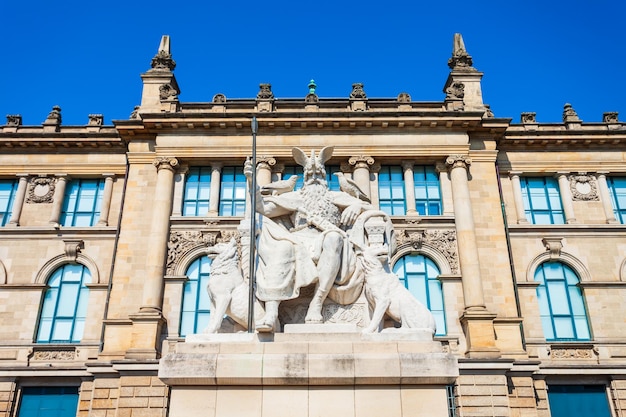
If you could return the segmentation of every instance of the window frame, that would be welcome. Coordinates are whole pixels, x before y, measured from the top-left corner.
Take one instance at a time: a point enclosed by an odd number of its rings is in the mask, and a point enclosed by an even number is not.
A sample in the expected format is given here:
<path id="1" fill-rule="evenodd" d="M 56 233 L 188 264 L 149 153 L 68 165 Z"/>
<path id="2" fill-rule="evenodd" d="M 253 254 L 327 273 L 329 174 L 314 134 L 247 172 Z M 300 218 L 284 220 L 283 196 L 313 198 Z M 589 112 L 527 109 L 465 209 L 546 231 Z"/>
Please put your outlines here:
<path id="1" fill-rule="evenodd" d="M 51 411 L 55 412 L 55 416 L 61 415 L 61 417 L 73 417 L 77 415 L 78 410 L 80 386 L 47 386 L 22 386 L 17 410 L 16 417 L 45 417 L 50 416 Z M 33 402 L 36 402 L 37 407 L 30 407 L 25 408 L 25 401 L 30 401 L 31 397 Z M 50 407 L 51 403 L 55 398 L 58 406 L 52 410 Z M 52 396 L 56 397 L 51 401 Z M 62 409 L 63 413 L 59 414 Z"/>
<path id="2" fill-rule="evenodd" d="M 609 192 L 611 199 L 611 203 L 614 214 L 616 219 L 623 225 L 626 221 L 626 177 L 611 177 L 607 176 L 607 184 Z M 618 188 L 615 183 L 616 181 L 623 182 L 623 186 Z M 623 192 L 618 192 L 617 189 L 623 189 Z M 623 205 L 620 204 L 620 200 L 624 201 Z"/>
<path id="3" fill-rule="evenodd" d="M 405 185 L 404 178 L 404 173 L 402 167 L 398 165 L 382 165 L 378 173 L 378 197 L 379 209 L 391 216 L 401 216 L 406 215 L 407 210 Z M 401 197 L 394 191 L 401 190 Z M 389 198 L 382 198 L 382 196 L 389 194 Z M 386 189 L 386 193 L 380 192 Z"/>
<path id="4" fill-rule="evenodd" d="M 100 217 L 105 184 L 105 179 L 95 178 L 81 178 L 79 179 L 71 179 L 67 185 L 64 194 L 60 220 L 60 224 L 65 227 L 91 227 L 96 225 Z M 83 198 L 83 195 L 88 191 L 86 185 L 95 184 L 95 195 L 91 198 Z M 91 210 L 80 210 L 82 203 L 91 203 Z M 90 215 L 89 225 L 80 224 L 86 215 Z M 73 203 L 73 207 L 69 207 Z"/>
<path id="5" fill-rule="evenodd" d="M 203 216 L 209 212 L 210 202 L 210 195 L 212 175 L 212 167 L 208 166 L 195 166 L 189 168 L 189 172 L 185 175 L 185 182 L 183 194 L 182 209 L 182 216 L 188 217 Z M 195 198 L 188 197 L 195 190 Z M 193 211 L 193 214 L 187 214 L 187 210 Z M 209 195 L 204 198 L 205 193 Z M 194 186 L 191 189 L 190 185 Z"/>
<path id="6" fill-rule="evenodd" d="M 212 259 L 205 254 L 196 258 L 187 266 L 185 274 L 187 278 L 183 285 L 181 301 L 179 332 L 179 336 L 184 337 L 190 334 L 196 334 L 201 332 L 208 326 L 210 318 L 210 303 L 208 298 L 207 289 L 208 282 L 210 278 Z M 193 297 L 192 301 L 187 301 L 188 288 L 195 286 L 191 294 Z M 193 304 L 193 308 L 186 308 L 186 303 Z M 192 268 L 197 268 L 197 275 L 192 270 Z M 191 333 L 186 332 L 191 327 Z"/>
<path id="7" fill-rule="evenodd" d="M 0 220 L 0 227 L 5 225 L 9 223 L 11 216 L 13 212 L 13 206 L 17 192 L 18 186 L 18 181 L 9 179 L 0 179 L 0 201 L 2 202 L 6 201 L 6 205 L 0 206 L 0 216 L 3 216 Z M 7 193 L 5 198 L 4 192 Z M 5 191 L 4 186 L 7 186 Z"/>
<path id="8" fill-rule="evenodd" d="M 436 216 L 443 214 L 443 208 L 441 186 L 439 177 L 434 166 L 424 165 L 413 165 L 413 175 L 415 202 L 416 211 L 423 216 Z M 431 196 L 436 186 L 436 193 L 438 197 Z M 436 213 L 431 213 L 431 207 L 436 207 Z M 426 196 L 423 198 L 419 198 L 417 197 L 422 194 Z M 436 179 L 427 179 L 432 175 Z M 423 210 L 421 209 L 423 204 Z"/>
<path id="9" fill-rule="evenodd" d="M 547 225 L 551 224 L 558 225 L 565 224 L 566 222 L 563 203 L 559 185 L 556 179 L 551 177 L 520 177 L 520 183 L 526 219 L 532 224 L 541 225 Z M 538 187 L 539 181 L 543 182 L 541 188 Z M 541 193 L 531 191 L 538 190 L 541 189 Z M 547 218 L 549 222 L 543 220 Z"/>

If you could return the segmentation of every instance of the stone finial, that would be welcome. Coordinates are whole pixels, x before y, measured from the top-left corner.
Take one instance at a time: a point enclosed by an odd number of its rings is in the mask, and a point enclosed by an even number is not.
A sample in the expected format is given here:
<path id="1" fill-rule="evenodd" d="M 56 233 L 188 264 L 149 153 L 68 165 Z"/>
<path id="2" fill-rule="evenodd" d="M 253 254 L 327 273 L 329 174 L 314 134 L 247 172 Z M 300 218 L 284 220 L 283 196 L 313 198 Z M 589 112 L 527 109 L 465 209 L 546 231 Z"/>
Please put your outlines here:
<path id="1" fill-rule="evenodd" d="M 226 101 L 226 97 L 225 95 L 221 93 L 218 93 L 214 95 L 212 101 L 214 103 L 225 103 Z"/>
<path id="2" fill-rule="evenodd" d="M 151 65 L 151 71 L 172 71 L 176 68 L 176 64 L 172 57 L 170 49 L 170 39 L 169 35 L 163 35 L 160 44 L 157 54 L 152 58 Z"/>
<path id="3" fill-rule="evenodd" d="M 363 100 L 367 98 L 366 94 L 364 91 L 364 84 L 362 83 L 355 83 L 353 84 L 352 85 L 352 90 L 350 94 L 350 99 Z"/>
<path id="4" fill-rule="evenodd" d="M 521 123 L 524 124 L 533 124 L 537 123 L 536 120 L 536 112 L 522 112 L 521 115 Z"/>
<path id="5" fill-rule="evenodd" d="M 451 58 L 448 61 L 448 67 L 454 71 L 477 71 L 472 65 L 473 65 L 472 57 L 467 53 L 461 33 L 455 33 L 453 40 L 453 49 Z"/>
<path id="6" fill-rule="evenodd" d="M 102 126 L 103 124 L 103 114 L 89 114 L 88 117 L 89 118 L 88 125 L 91 126 Z"/>
<path id="7" fill-rule="evenodd" d="M 54 105 L 52 110 L 48 115 L 46 119 L 43 123 L 44 128 L 44 132 L 58 132 L 62 123 L 61 110 L 60 106 Z"/>
<path id="8" fill-rule="evenodd" d="M 604 114 L 603 112 L 603 117 L 602 119 L 603 123 L 619 123 L 618 118 L 618 112 L 605 112 Z"/>
<path id="9" fill-rule="evenodd" d="M 309 92 L 308 93 L 305 98 L 305 102 L 308 103 L 317 103 L 319 100 L 318 95 L 317 97 L 316 91 L 317 85 L 313 79 L 311 79 L 308 85 Z"/>
<path id="10" fill-rule="evenodd" d="M 141 106 L 134 106 L 134 108 L 129 117 L 129 119 L 138 119 L 139 117 L 139 110 Z"/>
<path id="11" fill-rule="evenodd" d="M 6 121 L 7 119 L 6 125 L 15 127 L 16 126 L 21 126 L 22 124 L 22 117 L 19 113 L 14 115 L 6 115 Z"/>
<path id="12" fill-rule="evenodd" d="M 267 83 L 262 83 L 259 85 L 260 89 L 256 98 L 258 100 L 272 100 L 274 99 L 274 95 L 271 89 L 271 84 Z"/>
<path id="13" fill-rule="evenodd" d="M 566 103 L 564 106 L 563 117 L 563 121 L 564 123 L 575 122 L 581 122 L 576 112 L 570 103 Z"/>
<path id="14" fill-rule="evenodd" d="M 401 103 L 410 103 L 411 101 L 411 96 L 406 92 L 401 92 L 397 97 L 397 101 Z"/>

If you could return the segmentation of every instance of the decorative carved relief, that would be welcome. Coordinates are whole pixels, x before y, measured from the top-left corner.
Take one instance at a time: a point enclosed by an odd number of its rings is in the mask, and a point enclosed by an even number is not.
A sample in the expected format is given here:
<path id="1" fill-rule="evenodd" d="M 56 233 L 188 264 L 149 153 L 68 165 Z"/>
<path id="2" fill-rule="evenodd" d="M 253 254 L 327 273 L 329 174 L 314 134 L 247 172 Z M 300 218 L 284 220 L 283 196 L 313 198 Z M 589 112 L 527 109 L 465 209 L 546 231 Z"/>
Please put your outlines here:
<path id="1" fill-rule="evenodd" d="M 257 95 L 257 100 L 272 100 L 274 99 L 274 95 L 272 91 L 271 90 L 271 84 L 267 83 L 262 83 L 259 85 L 260 89 Z"/>
<path id="2" fill-rule="evenodd" d="M 532 124 L 537 123 L 536 120 L 536 112 L 522 112 L 521 115 L 521 123 L 524 124 Z"/>
<path id="3" fill-rule="evenodd" d="M 457 244 L 456 239 L 456 232 L 452 230 L 404 230 L 403 232 L 396 234 L 397 247 L 408 244 L 418 251 L 423 245 L 427 245 L 433 248 L 442 254 L 449 263 L 452 273 L 456 274 L 460 273 Z"/>
<path id="4" fill-rule="evenodd" d="M 76 357 L 76 353 L 74 349 L 70 350 L 38 350 L 34 351 L 32 360 L 45 361 L 63 361 L 74 360 Z"/>
<path id="5" fill-rule="evenodd" d="M 166 275 L 174 275 L 174 272 L 178 259 L 189 250 L 200 245 L 213 246 L 217 241 L 218 232 L 192 231 L 171 231 L 168 243 L 168 254 L 166 266 Z"/>
<path id="6" fill-rule="evenodd" d="M 160 100 L 176 100 L 179 93 L 179 92 L 175 87 L 170 84 L 164 84 L 159 87 L 159 92 Z"/>
<path id="7" fill-rule="evenodd" d="M 450 170 L 459 167 L 466 169 L 471 165 L 471 158 L 465 155 L 450 155 L 446 160 L 446 164 Z"/>
<path id="8" fill-rule="evenodd" d="M 103 114 L 89 114 L 88 117 L 89 118 L 88 125 L 91 126 L 99 126 L 103 125 Z"/>
<path id="9" fill-rule="evenodd" d="M 593 347 L 586 347 L 582 348 L 548 348 L 548 352 L 551 359 L 594 359 L 598 353 L 597 348 Z"/>
<path id="10" fill-rule="evenodd" d="M 140 106 L 135 106 L 129 117 L 131 119 L 138 119 L 139 117 L 138 113 L 140 108 Z"/>
<path id="11" fill-rule="evenodd" d="M 176 62 L 172 58 L 172 54 L 164 50 L 159 50 L 157 54 L 152 58 L 151 63 L 151 68 L 158 70 L 168 70 L 173 71 L 176 66 Z"/>
<path id="12" fill-rule="evenodd" d="M 464 84 L 461 82 L 454 82 L 449 86 L 447 87 L 445 91 L 446 95 L 446 100 L 459 100 L 464 98 Z"/>
<path id="13" fill-rule="evenodd" d="M 564 106 L 563 117 L 563 121 L 564 123 L 569 122 L 573 122 L 580 121 L 580 120 L 576 112 L 573 108 L 571 104 L 567 103 Z"/>
<path id="14" fill-rule="evenodd" d="M 57 179 L 53 177 L 32 177 L 29 182 L 26 203 L 52 203 L 53 201 L 54 192 Z"/>
<path id="15" fill-rule="evenodd" d="M 220 93 L 213 95 L 212 103 L 225 103 L 226 101 L 226 97 L 224 94 Z"/>
<path id="16" fill-rule="evenodd" d="M 398 95 L 397 100 L 398 102 L 403 103 L 410 103 L 411 101 L 411 97 L 408 93 L 404 92 L 402 92 Z"/>
<path id="17" fill-rule="evenodd" d="M 308 103 L 318 103 L 319 101 L 318 95 L 314 93 L 310 93 L 305 96 L 305 102 Z"/>
<path id="18" fill-rule="evenodd" d="M 358 303 L 347 305 L 343 305 L 332 303 L 325 303 L 322 309 L 322 315 L 324 319 L 324 323 L 349 323 L 357 325 L 359 327 L 365 327 L 364 317 L 368 317 L 368 312 L 365 304 Z M 298 302 L 282 303 L 279 309 L 279 316 L 284 324 L 289 324 L 304 323 L 308 308 L 308 299 L 306 300 L 298 300 Z"/>
<path id="19" fill-rule="evenodd" d="M 7 126 L 21 126 L 22 124 L 22 117 L 19 113 L 15 115 L 7 115 L 6 118 L 7 122 L 6 123 Z"/>
<path id="20" fill-rule="evenodd" d="M 561 256 L 561 251 L 563 246 L 562 242 L 563 238 L 561 237 L 556 237 L 554 238 L 543 238 L 542 241 L 543 244 L 550 253 L 550 260 L 558 260 Z"/>
<path id="21" fill-rule="evenodd" d="M 455 71 L 476 71 L 476 69 L 472 67 L 473 63 L 472 57 L 467 53 L 462 36 L 458 33 L 454 34 L 453 49 L 452 55 L 448 62 L 449 68 Z"/>
<path id="22" fill-rule="evenodd" d="M 239 231 L 235 230 L 222 230 L 220 233 L 218 239 L 217 237 L 217 242 L 229 242 L 232 238 L 236 239 L 239 243 L 241 236 L 241 235 Z M 248 234 L 249 236 L 249 231 Z"/>
<path id="23" fill-rule="evenodd" d="M 490 105 L 484 105 L 485 109 L 485 114 L 484 112 L 483 118 L 494 118 L 495 116 L 491 108 L 490 109 Z"/>
<path id="24" fill-rule="evenodd" d="M 56 124 L 60 125 L 62 123 L 61 108 L 60 106 L 56 105 L 54 106 L 53 106 L 52 110 L 48 115 L 45 122 L 43 123 L 50 124 Z"/>
<path id="25" fill-rule="evenodd" d="M 84 249 L 84 240 L 64 240 L 65 246 L 65 254 L 72 262 L 76 262 L 78 255 L 82 249 Z"/>
<path id="26" fill-rule="evenodd" d="M 352 85 L 352 90 L 349 97 L 350 99 L 365 100 L 367 97 L 365 92 L 364 91 L 364 84 L 362 83 L 355 83 L 353 84 Z"/>
<path id="27" fill-rule="evenodd" d="M 618 112 L 607 112 L 603 113 L 603 123 L 619 123 L 618 118 Z"/>
<path id="28" fill-rule="evenodd" d="M 569 176 L 570 187 L 574 201 L 600 201 L 598 190 L 596 177 L 593 175 L 589 175 L 585 173 L 580 173 Z"/>
<path id="29" fill-rule="evenodd" d="M 368 168 L 368 166 L 370 166 L 374 164 L 375 160 L 371 156 L 363 155 L 356 155 L 358 156 L 353 156 L 348 159 L 348 163 L 353 166 L 357 167 Z"/>
<path id="30" fill-rule="evenodd" d="M 168 157 L 158 157 L 154 160 L 153 164 L 157 169 L 157 171 L 164 168 L 166 169 L 175 170 L 175 169 L 179 164 L 177 159 L 176 158 Z"/>

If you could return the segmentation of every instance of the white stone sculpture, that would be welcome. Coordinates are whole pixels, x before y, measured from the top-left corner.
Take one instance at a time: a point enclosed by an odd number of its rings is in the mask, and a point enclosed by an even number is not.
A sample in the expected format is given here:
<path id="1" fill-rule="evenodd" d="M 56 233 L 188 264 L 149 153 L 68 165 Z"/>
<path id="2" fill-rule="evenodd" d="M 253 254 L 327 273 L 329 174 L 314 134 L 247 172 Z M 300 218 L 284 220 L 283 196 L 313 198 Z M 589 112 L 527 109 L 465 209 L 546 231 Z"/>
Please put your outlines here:
<path id="1" fill-rule="evenodd" d="M 237 241 L 233 238 L 227 243 L 219 243 L 208 249 L 209 254 L 217 254 L 211 264 L 210 277 L 207 289 L 210 301 L 210 321 L 204 333 L 217 333 L 221 326 L 225 313 L 241 326 L 247 329 L 249 296 L 249 282 L 242 277 L 238 252 Z M 257 301 L 254 307 L 255 317 L 263 317 L 263 306 Z"/>
<path id="2" fill-rule="evenodd" d="M 402 329 L 428 330 L 433 336 L 436 330 L 436 322 L 431 312 L 409 292 L 399 280 L 398 276 L 390 271 L 388 263 L 389 255 L 388 247 L 385 245 L 362 248 L 358 249 L 358 256 L 359 266 L 363 269 L 365 278 L 365 292 L 367 300 L 374 309 L 370 325 L 365 328 L 362 333 L 369 333 L 377 331 L 386 313 L 389 317 L 401 324 Z"/>

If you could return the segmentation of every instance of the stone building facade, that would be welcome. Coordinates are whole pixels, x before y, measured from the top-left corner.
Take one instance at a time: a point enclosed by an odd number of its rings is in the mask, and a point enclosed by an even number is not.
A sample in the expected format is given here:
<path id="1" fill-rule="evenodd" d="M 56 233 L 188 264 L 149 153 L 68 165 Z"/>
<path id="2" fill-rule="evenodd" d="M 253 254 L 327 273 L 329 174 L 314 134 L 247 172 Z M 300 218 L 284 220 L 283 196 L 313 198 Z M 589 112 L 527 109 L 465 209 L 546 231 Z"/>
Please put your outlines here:
<path id="1" fill-rule="evenodd" d="M 626 168 L 624 151 L 626 128 L 615 113 L 605 113 L 601 123 L 584 123 L 569 104 L 565 105 L 562 123 L 537 124 L 534 113 L 522 113 L 520 123 L 496 116 L 482 100 L 481 77 L 460 37 L 456 35 L 442 102 L 418 102 L 404 92 L 392 99 L 368 98 L 363 84 L 354 84 L 348 98 L 329 99 L 317 97 L 313 81 L 304 99 L 275 99 L 269 84 L 262 84 L 256 99 L 230 99 L 219 93 L 208 103 L 180 103 L 168 36 L 164 38 L 143 79 L 142 101 L 128 119 L 106 126 L 101 115 L 90 115 L 85 126 L 63 126 L 60 108 L 55 107 L 40 126 L 23 126 L 20 115 L 9 115 L 0 132 L 0 414 L 6 416 L 46 415 L 40 407 L 71 409 L 68 415 L 114 417 L 171 416 L 318 416 L 338 413 L 347 416 L 463 416 L 558 417 L 573 405 L 582 415 L 626 416 Z M 377 208 L 389 214 L 395 230 L 391 266 L 408 288 L 433 311 L 438 323 L 434 341 L 415 340 L 406 334 L 343 332 L 340 323 L 350 323 L 359 330 L 369 318 L 367 300 L 347 307 L 325 303 L 323 325 L 306 326 L 297 300 L 281 311 L 281 326 L 275 333 L 244 333 L 240 324 L 226 318 L 218 335 L 199 336 L 208 316 L 205 289 L 212 248 L 233 238 L 244 244 L 251 205 L 242 166 L 251 155 L 252 117 L 257 117 L 257 181 L 262 186 L 297 173 L 291 148 L 307 151 L 335 147 L 326 168 L 353 180 Z"/>

